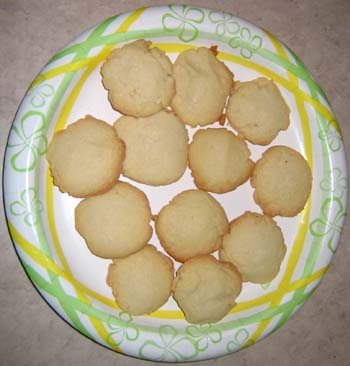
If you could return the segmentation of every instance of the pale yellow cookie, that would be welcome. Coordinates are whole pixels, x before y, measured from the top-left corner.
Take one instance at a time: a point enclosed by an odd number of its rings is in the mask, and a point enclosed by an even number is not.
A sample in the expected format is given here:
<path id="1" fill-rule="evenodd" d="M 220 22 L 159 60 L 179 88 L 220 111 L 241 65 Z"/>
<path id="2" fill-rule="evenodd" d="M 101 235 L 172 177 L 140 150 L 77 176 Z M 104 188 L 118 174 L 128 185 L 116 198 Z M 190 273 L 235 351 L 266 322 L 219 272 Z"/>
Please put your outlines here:
<path id="1" fill-rule="evenodd" d="M 81 119 L 70 125 L 64 130 L 55 133 L 53 138 L 48 148 L 47 159 L 50 165 L 50 170 L 55 185 L 58 186 L 61 192 L 66 192 L 72 196 L 77 197 L 86 197 L 102 193 L 111 188 L 117 181 L 122 169 L 122 165 L 125 155 L 125 148 L 123 143 L 118 137 L 113 127 L 106 123 L 88 115 Z"/>
<path id="2" fill-rule="evenodd" d="M 311 170 L 307 162 L 302 155 L 293 149 L 286 146 L 274 146 L 265 151 L 262 156 L 256 163 L 251 180 L 252 187 L 255 188 L 254 195 L 254 200 L 262 209 L 265 214 L 272 216 L 277 215 L 291 217 L 296 215 L 303 209 L 310 194 L 312 186 L 312 177 Z"/>
<path id="3" fill-rule="evenodd" d="M 150 223 L 152 216 L 149 203 L 146 196 L 142 191 L 127 183 L 123 182 L 118 182 L 112 189 L 101 195 L 88 198 L 80 202 L 75 210 L 75 227 L 80 234 L 85 240 L 87 245 L 91 252 L 97 256 L 104 258 L 115 258 L 124 257 L 141 249 L 147 244 L 152 235 L 152 230 Z"/>
<path id="4" fill-rule="evenodd" d="M 233 86 L 233 75 L 223 62 L 218 60 L 211 49 L 201 47 L 196 50 L 192 49 L 180 53 L 174 64 L 174 76 L 176 83 L 176 93 L 171 105 L 176 114 L 187 124 L 194 126 L 204 126 L 219 120 L 223 113 L 227 98 Z"/>
<path id="5" fill-rule="evenodd" d="M 116 301 L 122 310 L 134 315 L 141 315 L 150 313 L 161 307 L 167 301 L 171 294 L 171 287 L 173 282 L 174 272 L 173 263 L 170 258 L 158 251 L 151 245 L 146 245 L 143 249 L 124 258 L 114 259 L 112 264 L 109 267 L 107 278 L 107 283 L 111 288 Z"/>
<path id="6" fill-rule="evenodd" d="M 122 113 L 133 116 L 148 116 L 157 112 L 170 105 L 172 99 L 175 93 L 175 83 L 172 73 L 172 65 L 169 59 L 164 52 L 157 48 L 150 48 L 152 42 L 143 40 L 138 40 L 113 50 L 104 64 L 101 69 L 102 81 L 104 86 L 108 91 L 108 96 L 113 108 Z"/>
<path id="7" fill-rule="evenodd" d="M 222 319 L 236 304 L 235 300 L 241 292 L 242 286 L 242 282 L 241 275 L 231 263 L 220 262 L 210 255 L 206 255 L 187 260 L 178 270 L 173 285 L 173 294 L 174 298 L 184 313 L 187 321 L 196 324 L 215 323 Z"/>
<path id="8" fill-rule="evenodd" d="M 242 275 L 243 281 L 247 281 L 255 283 L 262 284 L 269 282 L 274 279 L 279 272 L 281 263 L 286 253 L 286 247 L 281 229 L 270 217 L 256 213 L 247 212 L 242 215 L 231 222 L 229 231 L 224 237 L 222 243 L 222 247 L 219 252 L 220 260 L 230 262 L 234 264 Z"/>
<path id="9" fill-rule="evenodd" d="M 254 144 L 263 145 L 269 144 L 277 135 L 282 130 L 286 130 L 290 122 L 289 118 L 290 112 L 289 108 L 275 83 L 271 80 L 261 77 L 251 81 L 236 83 L 235 88 L 229 100 L 227 108 L 227 116 L 230 123 L 235 129 L 249 141 Z"/>
<path id="10" fill-rule="evenodd" d="M 117 131 L 118 136 L 122 139 L 126 146 L 126 158 L 123 165 L 123 175 L 136 181 L 150 185 L 165 185 L 177 181 L 184 173 L 187 166 L 188 140 L 188 136 L 187 131 L 183 124 L 174 113 L 166 111 L 161 111 L 149 117 L 139 118 L 124 116 L 117 120 L 114 126 Z"/>
<path id="11" fill-rule="evenodd" d="M 212 129 L 198 130 L 195 134 L 189 148 L 189 166 L 192 172 L 194 178 L 194 182 L 198 188 L 208 191 L 218 193 L 223 193 L 233 190 L 248 180 L 252 173 L 255 164 L 249 159 L 250 153 L 247 145 L 243 139 L 234 135 L 233 133 L 224 128 Z"/>
<path id="12" fill-rule="evenodd" d="M 182 192 L 173 198 L 168 205 L 163 207 L 156 218 L 155 226 L 156 232 L 162 245 L 168 254 L 178 261 L 183 262 L 188 259 L 196 256 L 211 253 L 218 249 L 221 242 L 222 237 L 228 229 L 228 220 L 222 207 L 211 195 L 204 191 L 198 190 L 188 190 Z"/>

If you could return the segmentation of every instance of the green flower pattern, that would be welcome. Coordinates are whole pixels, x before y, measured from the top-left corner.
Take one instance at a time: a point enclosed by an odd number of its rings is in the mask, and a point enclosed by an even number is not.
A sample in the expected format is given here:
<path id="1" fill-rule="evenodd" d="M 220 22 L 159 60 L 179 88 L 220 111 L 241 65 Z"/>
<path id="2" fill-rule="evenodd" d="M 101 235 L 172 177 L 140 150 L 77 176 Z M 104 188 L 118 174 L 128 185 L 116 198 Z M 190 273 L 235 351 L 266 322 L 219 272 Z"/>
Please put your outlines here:
<path id="1" fill-rule="evenodd" d="M 45 83 L 47 84 L 39 85 L 40 86 L 34 88 L 28 92 L 28 96 L 31 97 L 30 100 L 30 104 L 35 108 L 39 108 L 43 107 L 46 103 L 48 98 L 54 95 L 55 90 L 53 86 L 52 85 Z"/>
<path id="2" fill-rule="evenodd" d="M 12 128 L 11 139 L 8 144 L 8 148 L 14 151 L 14 152 L 10 160 L 12 168 L 18 172 L 25 172 L 33 170 L 36 166 L 39 158 L 44 155 L 47 149 L 47 139 L 45 135 L 46 127 L 45 115 L 38 111 L 28 111 L 20 119 L 19 126 L 15 124 Z"/>
<path id="3" fill-rule="evenodd" d="M 318 136 L 320 140 L 325 141 L 328 145 L 331 151 L 334 152 L 341 150 L 342 146 L 342 139 L 340 134 L 333 126 L 334 121 L 330 121 L 325 128 L 320 131 Z"/>
<path id="4" fill-rule="evenodd" d="M 152 359 L 156 361 L 165 361 L 169 362 L 188 361 L 194 359 L 198 355 L 199 351 L 196 342 L 189 336 L 179 334 L 176 328 L 170 325 L 164 325 L 159 328 L 159 334 L 160 338 L 158 343 L 154 339 L 145 341 L 139 350 L 139 357 L 146 359 Z"/>
<path id="5" fill-rule="evenodd" d="M 334 253 L 336 249 L 334 245 L 336 237 L 340 235 L 342 228 L 343 221 L 345 217 L 345 211 L 342 202 L 338 197 L 333 199 L 327 198 L 323 203 L 321 207 L 321 213 L 320 217 L 312 221 L 310 225 L 310 231 L 313 236 L 318 237 L 328 237 L 327 246 L 332 253 Z M 328 217 L 328 212 L 332 213 L 332 217 Z"/>
<path id="6" fill-rule="evenodd" d="M 112 330 L 108 335 L 106 340 L 109 345 L 113 347 L 119 346 L 125 339 L 128 341 L 134 341 L 138 339 L 139 335 L 139 329 L 132 323 L 133 319 L 129 313 L 125 312 L 121 312 L 117 318 L 121 321 L 121 325 L 117 325 L 108 323 L 108 327 Z"/>
<path id="7" fill-rule="evenodd" d="M 162 17 L 162 24 L 165 31 L 172 32 L 178 32 L 178 36 L 180 40 L 187 43 L 197 38 L 199 34 L 199 30 L 197 26 L 204 22 L 204 14 L 203 10 L 193 7 L 184 5 L 178 6 L 169 5 L 170 13 L 165 13 Z"/>
<path id="8" fill-rule="evenodd" d="M 240 47 L 240 54 L 243 58 L 250 59 L 254 53 L 260 49 L 262 45 L 262 37 L 258 35 L 252 35 L 250 29 L 246 27 L 241 27 L 239 34 L 231 38 L 228 43 L 231 48 L 235 49 Z"/>
<path id="9" fill-rule="evenodd" d="M 215 25 L 215 32 L 217 36 L 221 38 L 222 37 L 226 34 L 233 35 L 238 33 L 241 27 L 239 23 L 238 22 L 234 20 L 234 18 L 231 14 L 215 11 L 210 11 L 208 17 L 211 22 Z"/>
<path id="10" fill-rule="evenodd" d="M 149 339 L 140 337 L 141 328 L 135 325 L 132 316 L 124 311 L 117 315 L 118 322 L 104 322 L 109 330 L 106 340 L 107 344 L 113 348 L 132 341 L 138 353 L 139 357 L 158 361 L 177 362 L 195 360 L 199 353 L 207 351 L 212 345 L 223 343 L 223 335 L 219 328 L 211 324 L 197 326 L 191 325 L 186 327 L 185 334 L 181 333 L 172 325 L 161 325 L 153 335 L 145 334 Z M 31 110 L 18 117 L 12 128 L 11 137 L 8 144 L 11 168 L 18 173 L 35 171 L 41 157 L 46 153 L 48 141 L 46 137 L 47 123 L 43 108 L 55 94 L 56 90 L 52 85 L 45 83 L 32 88 L 27 94 L 27 105 L 30 105 Z M 309 227 L 311 234 L 315 237 L 326 237 L 328 249 L 333 253 L 335 249 L 336 238 L 340 235 L 345 212 L 342 200 L 347 188 L 347 179 L 340 168 L 335 168 L 320 182 L 320 189 L 331 194 L 333 198 L 328 198 L 323 201 L 320 216 L 311 222 Z M 250 59 L 262 46 L 263 41 L 261 37 L 229 14 L 216 11 L 208 11 L 208 18 L 212 26 L 211 32 L 215 33 L 214 39 L 227 42 L 232 49 L 236 49 L 243 58 Z M 169 5 L 167 11 L 162 15 L 161 20 L 164 31 L 174 34 L 183 42 L 188 43 L 198 38 L 201 30 L 208 31 L 202 26 L 206 16 L 206 12 L 199 8 L 184 5 L 180 6 Z M 26 226 L 36 226 L 40 221 L 40 216 L 43 210 L 43 206 L 35 187 L 30 187 L 21 191 L 18 199 L 10 204 L 9 211 L 13 216 L 22 217 Z M 319 133 L 319 139 L 329 146 L 332 153 L 342 150 L 342 138 L 331 122 Z M 246 345 L 250 337 L 249 328 L 235 329 L 230 341 L 226 343 L 226 352 L 233 352 Z M 270 287 L 271 283 L 260 285 L 265 290 Z"/>
<path id="11" fill-rule="evenodd" d="M 229 353 L 234 352 L 239 349 L 242 348 L 243 344 L 244 346 L 248 340 L 250 336 L 250 335 L 247 329 L 243 328 L 237 330 L 232 340 L 227 343 L 226 348 Z"/>
<path id="12" fill-rule="evenodd" d="M 215 34 L 220 38 L 226 35 L 233 36 L 229 39 L 228 43 L 231 48 L 240 48 L 240 52 L 241 56 L 247 59 L 250 59 L 254 53 L 260 49 L 262 45 L 262 37 L 252 33 L 250 29 L 246 27 L 242 27 L 239 22 L 235 20 L 233 16 L 229 14 L 217 11 L 209 11 L 208 18 L 215 27 Z M 177 33 L 180 40 L 187 43 L 196 39 L 199 35 L 199 25 L 203 23 L 205 15 L 202 9 L 184 5 L 178 6 L 169 5 L 170 12 L 166 13 L 162 16 L 162 24 L 165 31 Z"/>
<path id="13" fill-rule="evenodd" d="M 209 344 L 211 343 L 215 344 L 220 342 L 222 339 L 222 335 L 221 331 L 214 326 L 210 324 L 205 324 L 198 326 L 188 326 L 186 329 L 186 333 L 192 337 L 197 342 L 197 346 L 198 350 L 202 352 L 208 349 Z"/>
<path id="14" fill-rule="evenodd" d="M 225 13 L 216 11 L 210 11 L 208 15 L 209 21 L 215 25 L 215 34 L 220 38 L 226 35 L 230 37 L 228 44 L 231 48 L 236 49 L 240 49 L 240 54 L 243 58 L 250 59 L 254 53 L 256 53 L 262 46 L 262 37 L 256 34 L 252 34 L 251 30 L 247 27 L 242 27 L 240 23 L 230 14 Z"/>
<path id="15" fill-rule="evenodd" d="M 42 202 L 38 199 L 38 195 L 36 189 L 32 187 L 26 189 L 21 192 L 19 200 L 15 201 L 10 204 L 10 213 L 15 216 L 23 216 L 24 223 L 29 226 L 33 226 L 37 224 L 39 220 L 41 212 L 42 212 L 43 208 Z"/>
<path id="16" fill-rule="evenodd" d="M 331 171 L 328 172 L 325 178 L 321 181 L 320 186 L 321 190 L 327 192 L 331 192 L 335 197 L 342 198 L 347 189 L 348 184 L 347 179 L 344 175 L 342 170 L 340 168 L 336 167 Z"/>

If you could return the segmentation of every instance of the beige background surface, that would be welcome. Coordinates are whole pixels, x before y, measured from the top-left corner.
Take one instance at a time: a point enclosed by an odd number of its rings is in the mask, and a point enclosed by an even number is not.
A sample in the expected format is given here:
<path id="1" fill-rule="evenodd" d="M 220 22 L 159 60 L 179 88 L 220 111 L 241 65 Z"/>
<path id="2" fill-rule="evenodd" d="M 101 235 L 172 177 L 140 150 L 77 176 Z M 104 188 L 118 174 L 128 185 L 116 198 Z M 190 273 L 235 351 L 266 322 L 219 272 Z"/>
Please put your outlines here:
<path id="1" fill-rule="evenodd" d="M 82 31 L 112 15 L 144 5 L 160 5 L 161 1 L 147 1 L 57 0 L 0 0 L 0 53 L 1 57 L 0 130 L 0 151 L 2 160 L 8 131 L 17 108 L 29 84 L 51 56 Z M 343 131 L 346 147 L 349 154 L 350 88 L 350 0 L 277 0 L 193 1 L 187 0 L 188 3 L 220 9 L 247 19 L 268 30 L 292 48 L 304 62 L 328 95 Z M 27 278 L 16 256 L 9 238 L 1 206 L 0 238 L 1 242 L 0 269 L 0 365 L 117 365 L 152 365 L 156 363 L 138 360 L 111 352 L 83 337 L 59 318 L 38 295 Z M 251 348 L 218 359 L 199 363 L 205 365 L 302 365 L 350 365 L 350 264 L 349 219 L 331 268 L 319 288 L 296 315 L 277 332 Z"/>

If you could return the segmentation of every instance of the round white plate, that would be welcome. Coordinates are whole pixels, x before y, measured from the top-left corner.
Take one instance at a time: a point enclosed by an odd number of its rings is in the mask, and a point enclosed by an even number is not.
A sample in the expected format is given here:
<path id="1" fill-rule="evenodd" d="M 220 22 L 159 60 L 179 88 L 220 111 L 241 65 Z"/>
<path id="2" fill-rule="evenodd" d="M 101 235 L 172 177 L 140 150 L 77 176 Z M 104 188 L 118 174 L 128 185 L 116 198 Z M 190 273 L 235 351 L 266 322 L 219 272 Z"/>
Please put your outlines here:
<path id="1" fill-rule="evenodd" d="M 347 190 L 347 176 L 341 132 L 325 95 L 293 52 L 267 32 L 237 17 L 218 11 L 183 5 L 142 9 L 110 18 L 79 36 L 64 49 L 53 57 L 30 86 L 18 110 L 10 132 L 4 165 L 4 199 L 8 225 L 16 251 L 29 277 L 44 299 L 59 315 L 80 332 L 100 344 L 120 352 L 140 358 L 176 362 L 205 359 L 230 353 L 253 344 L 281 326 L 313 292 L 327 269 L 337 246 L 344 219 Z M 109 261 L 93 256 L 74 228 L 74 209 L 79 200 L 61 193 L 53 186 L 45 156 L 48 143 L 55 132 L 89 113 L 112 124 L 119 114 L 111 108 L 101 83 L 100 66 L 114 47 L 139 38 L 145 38 L 166 52 L 173 61 L 181 51 L 194 47 L 218 45 L 218 57 L 235 73 L 235 79 L 243 81 L 263 76 L 273 79 L 280 89 L 291 110 L 291 124 L 287 131 L 281 132 L 271 145 L 283 144 L 295 148 L 305 156 L 313 170 L 313 188 L 311 196 L 303 212 L 294 218 L 275 218 L 283 231 L 288 249 L 280 273 L 271 283 L 260 285 L 245 283 L 237 305 L 223 320 L 215 324 L 196 326 L 187 323 L 173 299 L 156 312 L 147 316 L 134 317 L 119 310 L 105 281 Z M 169 186 L 153 187 L 131 182 L 147 194 L 154 214 L 176 194 L 182 190 L 195 187 L 188 169 L 181 180 Z M 230 220 L 247 210 L 260 211 L 253 201 L 251 185 L 247 182 L 233 192 L 214 196 L 223 205 Z M 249 144 L 253 160 L 257 160 L 266 148 Z M 160 247 L 155 234 L 150 242 Z M 191 137 L 196 129 L 187 128 Z"/>

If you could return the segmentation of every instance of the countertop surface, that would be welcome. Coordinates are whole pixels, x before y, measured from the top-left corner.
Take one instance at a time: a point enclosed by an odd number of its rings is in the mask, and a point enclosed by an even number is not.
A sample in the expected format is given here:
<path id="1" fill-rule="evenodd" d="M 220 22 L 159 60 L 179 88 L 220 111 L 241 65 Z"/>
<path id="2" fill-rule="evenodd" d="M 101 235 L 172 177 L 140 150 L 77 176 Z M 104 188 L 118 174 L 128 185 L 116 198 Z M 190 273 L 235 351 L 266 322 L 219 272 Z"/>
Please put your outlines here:
<path id="1" fill-rule="evenodd" d="M 0 51 L 1 57 L 0 132 L 0 152 L 2 160 L 10 127 L 17 109 L 29 85 L 46 62 L 62 47 L 83 31 L 113 15 L 143 6 L 165 4 L 157 1 L 62 0 L 0 0 Z M 349 127 L 350 105 L 350 2 L 346 0 L 274 0 L 256 1 L 250 0 L 192 1 L 186 3 L 223 10 L 246 19 L 269 31 L 288 45 L 303 61 L 328 96 L 342 130 L 346 149 L 349 155 L 350 131 Z M 156 365 L 156 363 L 135 359 L 112 352 L 94 343 L 81 335 L 59 318 L 40 297 L 28 279 L 15 253 L 8 233 L 2 206 L 0 216 L 1 253 L 0 258 L 0 365 L 119 365 Z M 350 365 L 350 260 L 349 221 L 347 217 L 341 241 L 330 268 L 318 289 L 296 314 L 278 331 L 248 349 L 213 360 L 199 362 L 204 365 L 267 365 L 272 366 L 305 365 L 330 366 Z"/>

